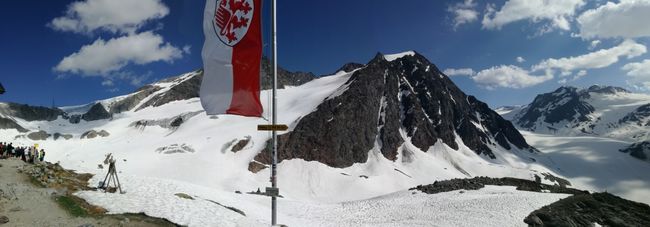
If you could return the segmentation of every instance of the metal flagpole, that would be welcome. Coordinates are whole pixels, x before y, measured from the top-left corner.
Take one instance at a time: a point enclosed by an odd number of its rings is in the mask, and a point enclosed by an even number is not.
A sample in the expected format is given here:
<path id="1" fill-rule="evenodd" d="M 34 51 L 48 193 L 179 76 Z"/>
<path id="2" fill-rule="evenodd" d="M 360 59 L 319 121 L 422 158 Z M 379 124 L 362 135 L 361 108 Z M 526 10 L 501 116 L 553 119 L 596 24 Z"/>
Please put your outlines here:
<path id="1" fill-rule="evenodd" d="M 271 19 L 272 33 L 271 37 L 272 49 L 272 69 L 273 73 L 272 104 L 272 125 L 277 125 L 277 61 L 277 57 L 276 16 L 276 0 L 272 0 L 272 4 L 271 8 L 272 12 Z M 277 188 L 276 174 L 277 160 L 277 131 L 272 129 L 272 156 L 271 177 L 271 181 L 272 187 L 275 191 Z M 277 225 L 277 195 L 271 195 L 272 203 L 272 225 Z"/>

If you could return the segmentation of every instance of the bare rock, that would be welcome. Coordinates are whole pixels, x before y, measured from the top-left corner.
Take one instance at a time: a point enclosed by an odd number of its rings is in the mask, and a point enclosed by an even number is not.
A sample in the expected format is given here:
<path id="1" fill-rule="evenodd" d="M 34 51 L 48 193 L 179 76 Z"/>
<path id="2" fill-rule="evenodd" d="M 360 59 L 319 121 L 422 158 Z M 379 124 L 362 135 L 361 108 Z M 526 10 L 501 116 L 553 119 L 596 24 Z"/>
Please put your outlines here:
<path id="1" fill-rule="evenodd" d="M 81 139 L 92 139 L 98 137 L 98 136 L 103 137 L 107 137 L 111 134 L 104 130 L 102 130 L 98 132 L 94 130 L 91 130 L 86 132 L 81 135 Z"/>
<path id="2" fill-rule="evenodd" d="M 27 134 L 27 138 L 31 139 L 32 140 L 45 140 L 49 137 L 52 136 L 46 132 L 41 130 L 41 131 L 34 132 Z"/>
<path id="3" fill-rule="evenodd" d="M 256 173 L 266 168 L 268 168 L 267 166 L 255 161 L 253 161 L 249 163 L 248 170 L 251 172 Z"/>
<path id="4" fill-rule="evenodd" d="M 251 142 L 251 138 L 250 136 L 246 136 L 246 138 L 242 140 L 239 140 L 231 149 L 231 151 L 236 153 L 237 152 L 242 150 Z"/>
<path id="5" fill-rule="evenodd" d="M 174 195 L 180 198 L 192 200 L 193 200 L 195 199 L 191 196 L 187 194 L 183 193 L 177 193 Z"/>

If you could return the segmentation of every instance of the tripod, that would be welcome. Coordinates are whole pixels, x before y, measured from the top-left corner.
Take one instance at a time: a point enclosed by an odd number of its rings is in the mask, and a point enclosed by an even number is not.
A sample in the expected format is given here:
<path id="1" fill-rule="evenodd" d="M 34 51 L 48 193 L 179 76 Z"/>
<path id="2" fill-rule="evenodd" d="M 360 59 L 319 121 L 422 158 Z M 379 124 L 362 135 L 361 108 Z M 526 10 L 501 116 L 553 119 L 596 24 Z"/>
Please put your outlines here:
<path id="1" fill-rule="evenodd" d="M 100 188 L 104 189 L 105 193 L 110 190 L 110 186 L 112 182 L 116 186 L 112 188 L 114 190 L 110 193 L 114 193 L 115 191 L 114 192 L 115 187 L 118 189 L 121 194 L 125 194 L 124 193 L 121 188 L 121 186 L 116 170 L 115 164 L 115 160 L 111 157 L 109 161 L 109 167 L 107 175 L 106 175 L 104 180 L 100 186 Z"/>

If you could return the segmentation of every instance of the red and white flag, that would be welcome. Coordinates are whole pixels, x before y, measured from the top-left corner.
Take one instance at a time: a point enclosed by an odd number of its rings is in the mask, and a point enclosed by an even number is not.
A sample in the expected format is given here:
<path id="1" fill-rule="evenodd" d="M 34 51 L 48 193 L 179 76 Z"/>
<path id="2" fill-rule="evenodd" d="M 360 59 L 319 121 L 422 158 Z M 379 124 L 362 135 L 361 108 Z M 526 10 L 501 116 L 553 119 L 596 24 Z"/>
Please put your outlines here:
<path id="1" fill-rule="evenodd" d="M 202 52 L 204 71 L 200 92 L 201 103 L 207 114 L 231 114 L 247 116 L 261 116 L 263 111 L 260 99 L 260 63 L 262 52 L 261 22 L 261 0 L 206 0 L 203 25 L 205 40 Z"/>

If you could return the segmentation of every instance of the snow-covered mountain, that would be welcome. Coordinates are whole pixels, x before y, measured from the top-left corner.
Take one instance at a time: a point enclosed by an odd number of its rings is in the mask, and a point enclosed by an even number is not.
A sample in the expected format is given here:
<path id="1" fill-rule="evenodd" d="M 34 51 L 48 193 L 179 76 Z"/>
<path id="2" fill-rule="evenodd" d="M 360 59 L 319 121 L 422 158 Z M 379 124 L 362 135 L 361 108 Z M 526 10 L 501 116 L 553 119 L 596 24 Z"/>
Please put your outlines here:
<path id="1" fill-rule="evenodd" d="M 531 104 L 513 109 L 509 112 L 504 114 L 505 118 L 510 119 L 518 126 L 524 129 L 541 133 L 549 133 L 561 135 L 588 135 L 614 138 L 631 141 L 644 140 L 648 138 L 648 131 L 650 124 L 650 95 L 630 92 L 622 88 L 595 85 L 585 89 L 581 89 L 574 87 L 562 87 L 552 92 L 538 95 Z"/>
<path id="2" fill-rule="evenodd" d="M 650 95 L 630 92 L 618 87 L 594 85 L 588 88 L 582 89 L 574 87 L 561 87 L 552 92 L 538 95 L 531 104 L 517 108 L 499 109 L 504 117 L 511 120 L 521 129 L 539 133 L 552 134 L 563 136 L 594 136 L 611 138 L 631 142 L 641 142 L 650 140 Z"/>
<path id="3" fill-rule="evenodd" d="M 433 64 L 417 53 L 412 51 L 394 55 L 378 55 L 366 64 L 347 63 L 335 74 L 316 78 L 310 74 L 283 70 L 280 75 L 284 88 L 278 91 L 279 122 L 290 126 L 290 130 L 282 134 L 278 178 L 282 197 L 280 218 L 284 223 L 299 226 L 327 225 L 311 215 L 340 216 L 340 204 L 350 204 L 362 208 L 379 201 L 404 200 L 403 206 L 416 206 L 421 196 L 404 191 L 419 184 L 429 184 L 437 180 L 478 176 L 533 178 L 538 174 L 547 183 L 557 183 L 555 176 L 573 180 L 581 177 L 565 171 L 549 155 L 532 147 L 513 125 L 476 98 L 465 94 Z M 269 90 L 261 92 L 265 118 L 256 118 L 226 115 L 205 116 L 197 96 L 202 73 L 198 70 L 145 86 L 130 94 L 77 106 L 57 108 L 33 107 L 17 104 L 0 104 L 0 141 L 12 141 L 18 145 L 38 144 L 47 150 L 47 160 L 78 171 L 96 174 L 93 184 L 101 180 L 106 170 L 97 168 L 108 152 L 120 160 L 117 165 L 123 185 L 128 193 L 124 195 L 84 192 L 78 195 L 113 212 L 147 213 L 152 216 L 168 218 L 176 223 L 192 226 L 267 224 L 268 201 L 265 197 L 234 193 L 254 191 L 269 185 L 268 153 L 265 149 L 271 134 L 255 130 L 258 124 L 269 124 Z M 496 189 L 476 193 L 490 197 L 495 191 L 513 203 L 521 199 L 542 198 L 538 194 L 514 193 L 509 189 Z M 433 220 L 432 211 L 415 213 L 417 222 L 399 221 L 406 226 Z M 464 202 L 473 196 L 462 195 L 449 206 L 467 206 Z M 175 197 L 175 193 L 186 193 L 201 199 L 190 201 Z M 544 200 L 535 200 L 536 207 L 559 197 L 547 195 Z M 222 206 L 236 207 L 248 215 L 242 217 Z M 413 207 L 380 208 L 371 211 L 409 210 Z M 533 207 L 512 205 L 530 210 L 517 210 L 517 215 L 527 214 Z M 588 189 L 601 190 L 610 185 L 593 185 Z M 188 215 L 178 215 L 180 203 Z M 354 220 L 339 220 L 344 225 L 353 225 Z M 506 220 L 523 220 L 524 215 Z"/>
<path id="4" fill-rule="evenodd" d="M 496 159 L 508 153 L 535 152 L 509 121 L 505 120 L 485 104 L 474 97 L 465 94 L 446 76 L 425 58 L 414 52 L 408 52 L 402 55 L 386 56 L 379 54 L 364 66 L 353 71 L 345 83 L 318 105 L 313 112 L 300 117 L 297 122 L 292 122 L 293 131 L 281 136 L 281 143 L 279 156 L 281 160 L 298 158 L 310 161 L 318 161 L 334 167 L 348 167 L 356 163 L 365 163 L 368 159 L 368 151 L 377 151 L 385 158 L 392 161 L 398 160 L 408 162 L 415 149 L 426 152 L 437 152 L 433 148 L 438 144 L 457 150 L 461 147 L 466 147 L 488 159 Z M 264 164 L 270 163 L 268 156 L 263 153 L 255 159 Z"/>

